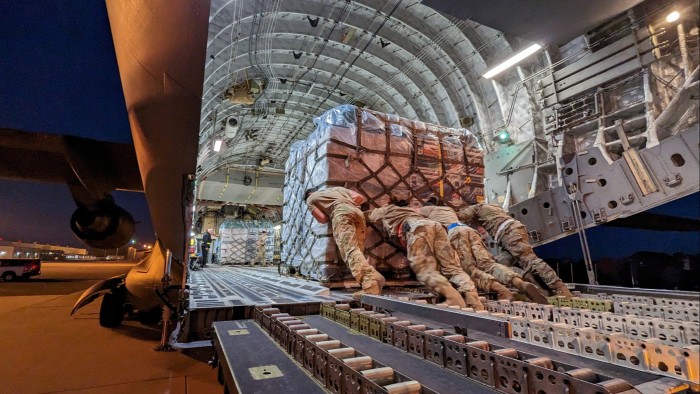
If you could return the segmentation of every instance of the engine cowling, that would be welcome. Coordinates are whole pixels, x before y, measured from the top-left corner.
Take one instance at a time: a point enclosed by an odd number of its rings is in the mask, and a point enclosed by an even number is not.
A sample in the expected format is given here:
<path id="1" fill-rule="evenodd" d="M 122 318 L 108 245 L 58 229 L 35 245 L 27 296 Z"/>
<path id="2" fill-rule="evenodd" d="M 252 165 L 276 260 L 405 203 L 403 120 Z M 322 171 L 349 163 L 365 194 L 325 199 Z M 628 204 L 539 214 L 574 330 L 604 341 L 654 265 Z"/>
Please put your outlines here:
<path id="1" fill-rule="evenodd" d="M 135 223 L 133 218 L 129 212 L 110 201 L 104 200 L 97 204 L 96 208 L 90 209 L 83 207 L 78 207 L 71 217 L 70 225 L 72 230 L 76 236 L 89 246 L 102 249 L 118 248 L 127 244 L 131 239 L 135 231 Z"/>

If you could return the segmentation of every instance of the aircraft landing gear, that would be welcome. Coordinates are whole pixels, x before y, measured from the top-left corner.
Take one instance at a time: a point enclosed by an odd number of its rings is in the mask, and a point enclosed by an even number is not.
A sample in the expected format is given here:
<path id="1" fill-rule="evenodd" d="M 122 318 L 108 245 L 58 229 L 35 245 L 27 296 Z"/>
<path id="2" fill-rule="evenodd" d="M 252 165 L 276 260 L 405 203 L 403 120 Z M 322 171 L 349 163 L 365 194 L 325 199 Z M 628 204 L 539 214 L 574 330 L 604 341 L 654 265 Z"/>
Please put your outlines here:
<path id="1" fill-rule="evenodd" d="M 122 287 L 113 288 L 111 293 L 105 293 L 100 309 L 99 319 L 99 323 L 102 327 L 111 328 L 117 327 L 122 323 L 124 316 L 124 306 L 126 299 L 126 290 Z"/>

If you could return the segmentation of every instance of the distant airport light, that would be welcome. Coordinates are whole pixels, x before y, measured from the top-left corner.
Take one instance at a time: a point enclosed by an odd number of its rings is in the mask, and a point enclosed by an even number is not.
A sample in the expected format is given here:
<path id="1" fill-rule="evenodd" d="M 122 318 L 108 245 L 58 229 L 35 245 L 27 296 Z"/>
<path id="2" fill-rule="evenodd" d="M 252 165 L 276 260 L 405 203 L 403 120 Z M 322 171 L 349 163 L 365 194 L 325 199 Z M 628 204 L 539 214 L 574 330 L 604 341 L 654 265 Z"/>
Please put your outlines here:
<path id="1" fill-rule="evenodd" d="M 673 22 L 677 21 L 680 17 L 680 13 L 677 11 L 673 11 L 667 15 L 666 20 L 668 22 Z"/>
<path id="2" fill-rule="evenodd" d="M 222 140 L 216 140 L 214 143 L 214 150 L 215 152 L 219 152 L 221 149 L 222 144 Z"/>
<path id="3" fill-rule="evenodd" d="M 483 78 L 490 79 L 500 73 L 515 65 L 524 59 L 538 51 L 542 47 L 538 44 L 533 44 L 533 45 L 520 52 L 483 74 Z"/>

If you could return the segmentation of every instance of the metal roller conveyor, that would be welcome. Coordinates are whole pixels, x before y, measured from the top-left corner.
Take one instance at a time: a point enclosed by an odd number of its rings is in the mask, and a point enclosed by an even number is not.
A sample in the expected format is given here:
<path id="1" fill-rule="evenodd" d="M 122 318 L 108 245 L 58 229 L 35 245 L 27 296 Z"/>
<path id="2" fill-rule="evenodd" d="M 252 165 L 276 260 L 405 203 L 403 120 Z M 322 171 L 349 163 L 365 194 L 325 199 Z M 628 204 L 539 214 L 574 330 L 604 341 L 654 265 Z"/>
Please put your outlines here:
<path id="1" fill-rule="evenodd" d="M 355 393 L 417 392 L 430 393 L 463 391 L 466 386 L 473 392 L 598 392 L 603 393 L 676 391 L 700 388 L 698 326 L 691 318 L 697 301 L 663 295 L 637 294 L 575 293 L 575 298 L 550 297 L 551 306 L 519 301 L 493 301 L 482 298 L 486 311 L 430 303 L 430 298 L 388 291 L 382 296 L 362 295 L 362 303 L 352 300 L 349 293 L 334 291 L 309 282 L 280 276 L 270 269 L 228 268 L 223 276 L 206 270 L 196 272 L 191 297 L 217 293 L 226 307 L 210 308 L 198 297 L 189 320 L 202 328 L 216 320 L 253 318 L 283 351 L 328 391 Z M 230 314 L 222 318 L 221 311 Z"/>
<path id="2" fill-rule="evenodd" d="M 278 316 L 267 309 L 258 308 L 255 312 L 255 321 L 269 333 L 275 341 L 305 369 L 315 378 L 317 382 L 331 392 L 356 394 L 363 393 L 378 393 L 435 394 L 436 392 L 417 381 L 376 360 L 352 347 L 348 346 L 342 341 L 317 330 L 312 333 L 308 330 L 293 330 L 294 325 L 287 324 L 290 320 L 283 320 L 290 316 Z M 347 312 L 349 306 L 345 304 L 341 304 L 339 311 Z M 267 315 L 271 317 L 270 324 L 264 323 L 262 318 Z M 247 392 L 246 388 L 236 387 L 239 392 Z"/>
<path id="3" fill-rule="evenodd" d="M 393 311 L 398 310 L 416 316 L 425 318 L 465 329 L 491 333 L 508 339 L 511 335 L 510 323 L 505 319 L 492 317 L 487 315 L 470 314 L 460 310 L 447 307 L 441 307 L 434 305 L 413 302 L 408 300 L 401 300 L 384 296 L 362 295 L 361 300 L 363 304 L 369 305 L 374 307 Z"/>
<path id="4" fill-rule="evenodd" d="M 383 310 L 396 311 L 460 328 L 467 323 L 467 330 L 485 326 L 477 319 L 496 319 L 507 321 L 513 340 L 555 350 L 559 352 L 592 359 L 641 371 L 650 371 L 656 374 L 673 378 L 686 382 L 693 387 L 700 386 L 700 345 L 685 345 L 681 343 L 669 345 L 657 338 L 653 338 L 653 325 L 646 332 L 650 337 L 642 340 L 634 338 L 628 325 L 636 324 L 638 335 L 640 321 L 633 316 L 615 315 L 609 312 L 603 312 L 603 317 L 598 329 L 562 323 L 554 320 L 554 307 L 536 310 L 543 312 L 542 319 L 528 319 L 528 305 L 533 306 L 537 304 L 518 302 L 483 300 L 488 312 L 477 313 L 452 309 L 445 306 L 432 305 L 406 300 L 396 300 L 382 296 L 362 296 L 363 303 Z M 389 335 L 394 344 L 402 348 L 408 347 L 408 338 L 411 334 L 405 326 L 398 327 L 393 324 L 388 324 Z M 570 313 L 566 316 L 569 323 L 581 321 L 575 319 L 576 315 Z M 557 320 L 563 319 L 558 308 Z M 456 317 L 458 315 L 469 316 L 468 319 Z"/>
<path id="5" fill-rule="evenodd" d="M 511 308 L 512 304 L 506 301 L 485 301 L 486 309 L 500 315 L 506 314 L 514 330 L 514 339 L 531 343 L 639 370 L 652 371 L 661 375 L 687 381 L 695 387 L 698 387 L 700 350 L 698 334 L 700 330 L 697 323 L 604 312 L 600 313 L 588 310 L 569 307 L 553 307 L 548 309 L 550 314 L 544 314 L 548 320 L 531 320 L 527 313 L 523 316 L 518 316 L 515 312 L 517 308 Z M 639 300 L 640 296 L 612 295 L 613 299 L 644 301 L 648 305 L 675 304 L 692 305 L 693 301 L 646 297 Z M 576 303 L 576 299 L 568 302 Z"/>
<path id="6" fill-rule="evenodd" d="M 263 304 L 252 311 L 253 318 L 288 357 L 297 362 L 296 368 L 304 370 L 327 391 L 353 393 L 400 393 L 499 392 L 510 393 L 533 392 L 561 393 L 570 392 L 629 393 L 676 392 L 699 387 L 695 383 L 678 375 L 678 365 L 692 377 L 692 373 L 680 364 L 679 358 L 695 356 L 691 349 L 687 356 L 682 353 L 675 360 L 659 340 L 645 340 L 646 349 L 635 347 L 634 341 L 621 335 L 609 335 L 598 333 L 592 328 L 529 318 L 515 314 L 541 313 L 551 317 L 555 307 L 534 309 L 527 303 L 497 303 L 510 312 L 482 313 L 428 304 L 423 301 L 401 301 L 398 310 L 411 303 L 410 313 L 366 305 L 361 309 L 356 302 L 344 303 L 325 302 L 317 307 L 321 316 L 300 316 Z M 513 330 L 513 338 L 465 327 L 451 322 L 443 323 L 423 317 L 426 313 L 413 314 L 413 307 L 430 309 L 428 316 L 442 316 L 434 310 L 470 316 L 474 319 L 483 319 L 489 324 L 494 320 L 511 322 Z M 675 379 L 657 377 L 663 372 L 676 373 Z M 583 356 L 589 346 L 599 358 Z M 644 363 L 653 373 L 635 367 L 635 362 Z M 541 343 L 531 343 L 537 335 Z M 607 347 L 598 347 L 603 341 Z M 378 312 L 390 312 L 393 316 Z"/>
<path id="7" fill-rule="evenodd" d="M 642 392 L 626 381 L 615 376 L 602 374 L 585 367 L 571 365 L 522 351 L 515 348 L 503 347 L 488 342 L 450 333 L 445 328 L 432 328 L 425 324 L 416 324 L 408 320 L 391 322 L 384 325 L 384 334 L 380 340 L 402 351 L 411 353 L 443 368 L 451 370 L 476 382 L 487 385 L 499 392 L 511 393 L 528 392 L 561 392 L 638 393 Z M 328 324 L 319 322 L 317 317 L 311 317 L 306 320 L 332 335 L 337 335 Z M 333 314 L 327 311 L 322 316 L 327 319 L 332 319 Z M 426 350 L 423 356 L 414 349 L 419 347 Z M 421 338 L 414 343 L 411 349 L 411 339 Z M 325 309 L 336 309 L 331 305 L 324 305 Z M 354 309 L 351 313 L 363 313 L 358 309 Z M 440 346 L 431 346 L 436 343 Z"/>

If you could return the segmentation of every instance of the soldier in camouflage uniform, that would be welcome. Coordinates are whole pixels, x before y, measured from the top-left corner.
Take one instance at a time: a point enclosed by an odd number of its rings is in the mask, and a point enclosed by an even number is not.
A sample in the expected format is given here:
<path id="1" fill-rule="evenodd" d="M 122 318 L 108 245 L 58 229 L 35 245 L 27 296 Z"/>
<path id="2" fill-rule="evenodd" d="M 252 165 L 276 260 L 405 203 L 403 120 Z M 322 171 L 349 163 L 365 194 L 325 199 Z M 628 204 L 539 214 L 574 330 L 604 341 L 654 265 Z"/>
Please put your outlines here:
<path id="1" fill-rule="evenodd" d="M 523 278 L 523 279 L 532 283 L 539 287 L 540 286 L 536 278 L 530 272 L 526 272 L 521 268 L 514 265 L 518 262 L 511 254 L 504 250 L 502 250 L 498 255 L 492 256 L 497 263 L 507 267 L 515 272 Z"/>
<path id="2" fill-rule="evenodd" d="M 536 302 L 547 303 L 546 299 L 537 289 L 534 285 L 523 280 L 521 276 L 509 268 L 495 262 L 491 254 L 486 247 L 477 231 L 459 222 L 457 215 L 452 208 L 441 206 L 433 206 L 430 202 L 419 210 L 422 216 L 438 222 L 447 228 L 448 238 L 452 246 L 457 253 L 464 271 L 468 273 L 476 284 L 477 289 L 487 292 L 494 292 L 498 294 L 498 299 L 512 300 L 512 294 L 504 285 L 513 286 Z"/>
<path id="3" fill-rule="evenodd" d="M 509 252 L 518 262 L 526 274 L 531 273 L 535 275 L 545 283 L 554 294 L 569 297 L 573 296 L 563 283 L 554 270 L 535 254 L 529 242 L 529 237 L 524 225 L 511 217 L 508 213 L 498 206 L 482 203 L 478 203 L 465 208 L 458 212 L 458 218 L 465 223 L 483 226 L 486 230 L 502 248 Z"/>
<path id="4" fill-rule="evenodd" d="M 342 259 L 348 266 L 354 278 L 361 284 L 363 294 L 380 294 L 385 281 L 384 277 L 370 265 L 364 255 L 364 250 L 366 231 L 364 216 L 359 206 L 366 202 L 365 197 L 354 191 L 340 187 L 334 187 L 319 191 L 308 190 L 306 194 L 307 204 L 314 218 L 321 223 L 327 223 L 330 218 L 334 239 L 337 245 Z"/>
<path id="5" fill-rule="evenodd" d="M 258 236 L 258 238 L 256 241 L 256 256 L 253 261 L 253 265 L 260 264 L 265 265 L 265 248 L 267 236 L 267 230 L 262 230 Z"/>
<path id="6" fill-rule="evenodd" d="M 467 306 L 479 310 L 485 309 L 479 300 L 474 283 L 462 269 L 456 259 L 455 253 L 450 245 L 444 228 L 438 223 L 424 218 L 411 208 L 389 205 L 365 212 L 366 217 L 369 222 L 381 225 L 390 237 L 398 237 L 401 243 L 405 246 L 410 266 L 419 281 L 430 290 L 445 297 L 448 304 L 462 307 Z M 456 292 L 451 283 L 458 287 Z"/>

